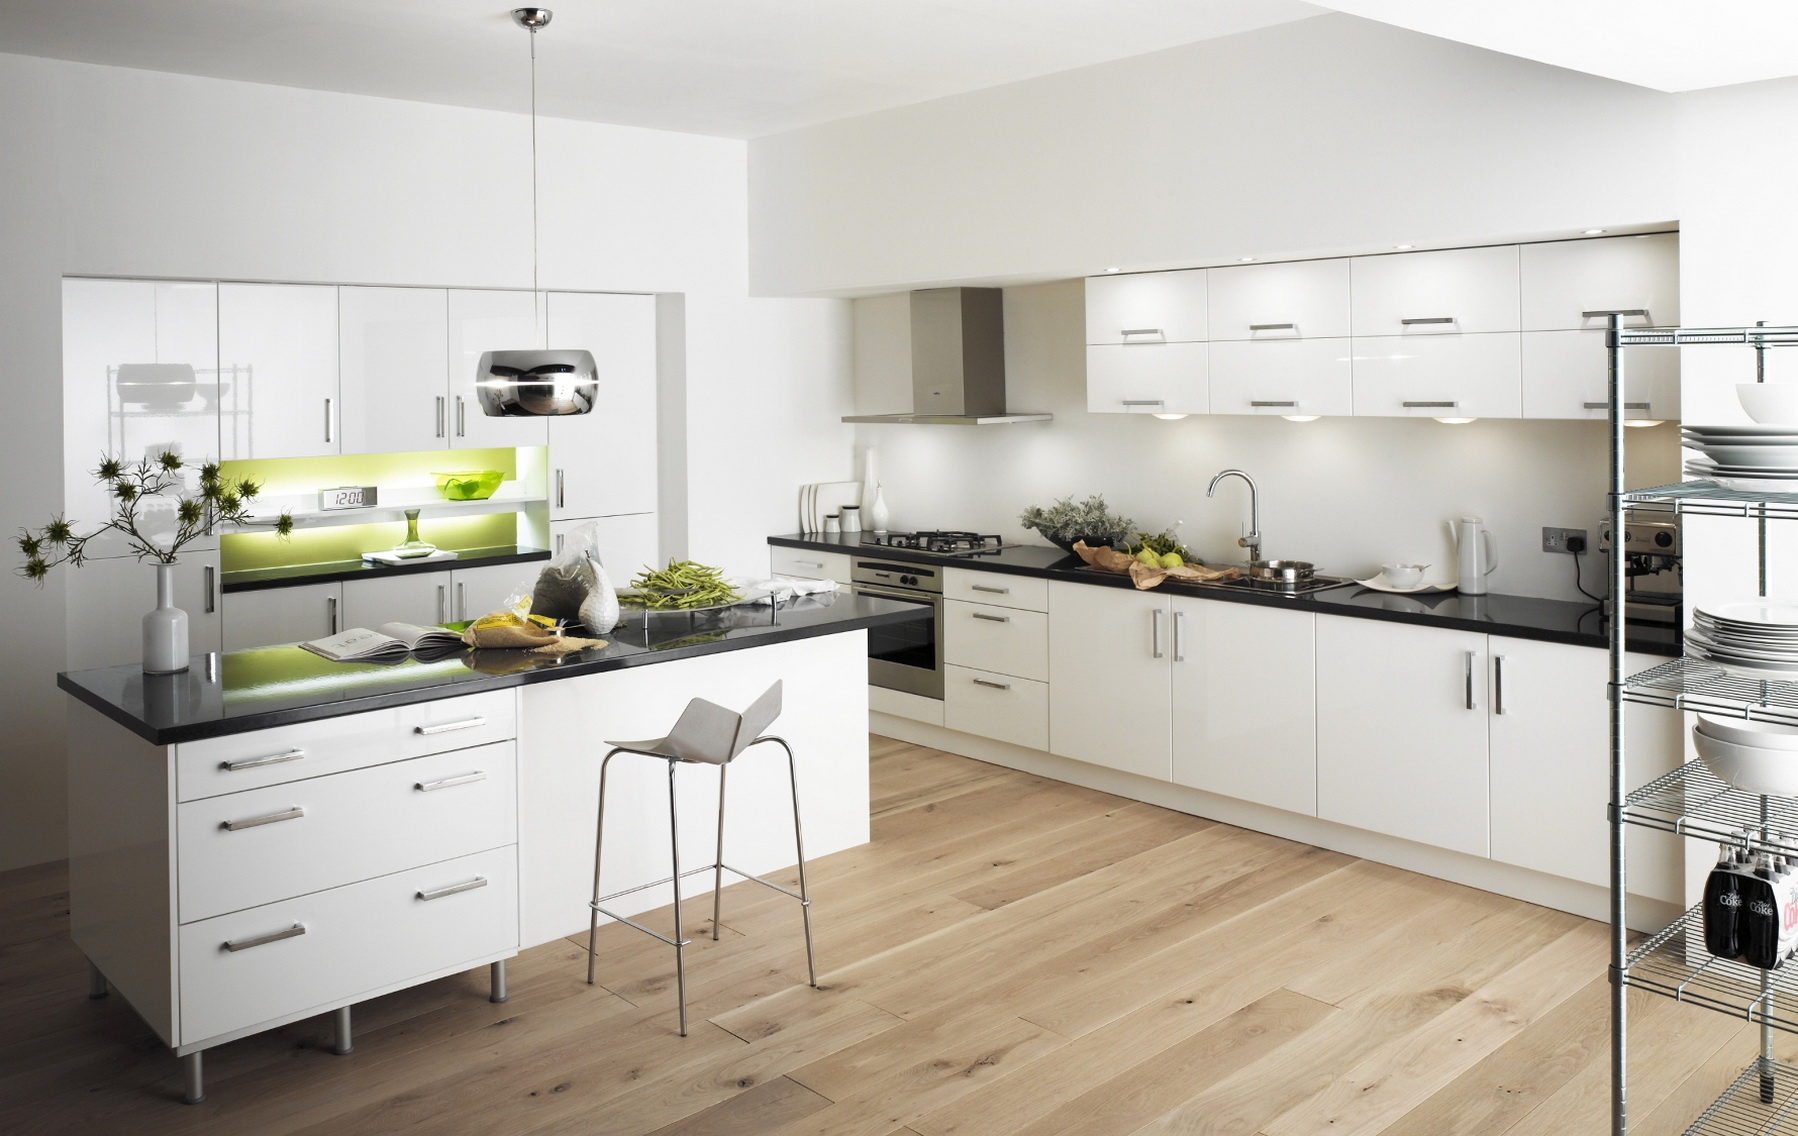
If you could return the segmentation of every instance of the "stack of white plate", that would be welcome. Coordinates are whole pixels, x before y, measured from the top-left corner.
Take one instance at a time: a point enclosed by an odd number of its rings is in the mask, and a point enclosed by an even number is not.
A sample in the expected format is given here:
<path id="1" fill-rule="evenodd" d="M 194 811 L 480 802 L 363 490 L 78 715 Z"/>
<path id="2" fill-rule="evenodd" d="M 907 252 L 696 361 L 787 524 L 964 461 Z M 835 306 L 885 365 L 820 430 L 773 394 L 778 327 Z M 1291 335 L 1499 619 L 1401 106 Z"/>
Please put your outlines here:
<path id="1" fill-rule="evenodd" d="M 1711 661 L 1739 674 L 1762 678 L 1798 679 L 1798 604 L 1764 599 L 1693 610 L 1694 627 L 1685 635 L 1688 654 Z"/>
<path id="2" fill-rule="evenodd" d="M 1688 474 L 1716 481 L 1722 487 L 1743 491 L 1798 492 L 1798 426 L 1751 424 L 1726 426 L 1687 426 L 1682 428 L 1682 439 L 1685 446 L 1702 452 L 1706 457 L 1687 462 Z"/>

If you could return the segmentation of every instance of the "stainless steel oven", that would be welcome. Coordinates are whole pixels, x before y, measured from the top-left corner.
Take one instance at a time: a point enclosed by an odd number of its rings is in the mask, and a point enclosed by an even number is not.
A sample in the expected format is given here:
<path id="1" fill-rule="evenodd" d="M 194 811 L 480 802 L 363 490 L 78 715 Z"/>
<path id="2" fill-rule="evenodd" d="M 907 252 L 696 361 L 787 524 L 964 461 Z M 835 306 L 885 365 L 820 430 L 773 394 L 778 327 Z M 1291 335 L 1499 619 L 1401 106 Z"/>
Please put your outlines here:
<path id="1" fill-rule="evenodd" d="M 929 566 L 858 557 L 852 562 L 851 587 L 854 593 L 915 603 L 930 610 L 932 619 L 873 627 L 868 630 L 869 680 L 870 684 L 938 700 L 944 696 L 942 645 L 942 579 L 939 569 Z"/>

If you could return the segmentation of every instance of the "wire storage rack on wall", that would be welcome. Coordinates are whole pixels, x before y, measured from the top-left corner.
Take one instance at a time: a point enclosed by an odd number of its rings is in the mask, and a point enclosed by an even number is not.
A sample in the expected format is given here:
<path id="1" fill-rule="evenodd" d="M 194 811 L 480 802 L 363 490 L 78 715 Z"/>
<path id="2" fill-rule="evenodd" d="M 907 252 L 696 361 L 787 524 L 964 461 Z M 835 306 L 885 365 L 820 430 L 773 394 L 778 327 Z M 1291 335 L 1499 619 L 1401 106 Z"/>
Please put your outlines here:
<path id="1" fill-rule="evenodd" d="M 1696 760 L 1633 790 L 1626 784 L 1624 706 L 1633 703 L 1798 726 L 1798 682 L 1743 677 L 1702 659 L 1681 657 L 1633 676 L 1626 673 L 1625 638 L 1626 559 L 1614 554 L 1610 567 L 1609 654 L 1611 905 L 1612 1136 L 1628 1136 L 1628 990 L 1633 987 L 1759 1024 L 1760 1052 L 1721 1096 L 1693 1121 L 1686 1134 L 1798 1134 L 1798 1071 L 1773 1060 L 1774 1031 L 1798 1033 L 1798 963 L 1772 972 L 1707 952 L 1700 908 L 1695 907 L 1631 950 L 1626 938 L 1627 826 L 1635 825 L 1787 856 L 1798 856 L 1798 800 L 1753 794 L 1731 787 Z M 1757 522 L 1760 594 L 1766 595 L 1767 526 L 1770 521 L 1798 520 L 1798 493 L 1745 493 L 1702 480 L 1631 491 L 1625 490 L 1623 432 L 1626 350 L 1636 346 L 1746 345 L 1755 349 L 1757 378 L 1764 381 L 1767 349 L 1798 346 L 1798 327 L 1625 328 L 1614 314 L 1607 333 L 1609 428 L 1609 518 L 1612 532 L 1622 532 L 1626 514 L 1693 514 L 1751 519 Z"/>

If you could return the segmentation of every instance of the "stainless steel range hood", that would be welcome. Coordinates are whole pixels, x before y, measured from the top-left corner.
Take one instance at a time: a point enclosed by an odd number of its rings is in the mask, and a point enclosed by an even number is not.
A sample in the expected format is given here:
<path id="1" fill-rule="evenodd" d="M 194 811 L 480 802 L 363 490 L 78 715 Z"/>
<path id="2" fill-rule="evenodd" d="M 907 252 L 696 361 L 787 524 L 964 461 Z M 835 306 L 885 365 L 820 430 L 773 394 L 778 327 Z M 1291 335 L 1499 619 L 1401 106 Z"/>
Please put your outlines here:
<path id="1" fill-rule="evenodd" d="M 910 292 L 910 329 L 913 406 L 912 413 L 845 416 L 843 422 L 950 425 L 987 425 L 1051 420 L 1050 414 L 1010 413 L 1006 412 L 1002 290 L 988 288 L 936 288 Z"/>

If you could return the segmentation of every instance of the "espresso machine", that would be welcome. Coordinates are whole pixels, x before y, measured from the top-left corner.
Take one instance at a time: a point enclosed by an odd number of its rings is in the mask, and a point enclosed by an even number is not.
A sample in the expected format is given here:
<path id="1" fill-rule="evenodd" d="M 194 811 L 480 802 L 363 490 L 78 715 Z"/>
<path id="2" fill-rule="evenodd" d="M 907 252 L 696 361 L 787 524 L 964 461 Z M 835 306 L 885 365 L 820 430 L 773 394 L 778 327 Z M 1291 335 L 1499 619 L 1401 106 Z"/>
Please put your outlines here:
<path id="1" fill-rule="evenodd" d="M 1626 517 L 1621 545 L 1627 584 L 1624 609 L 1628 620 L 1678 624 L 1683 590 L 1680 524 L 1679 515 L 1656 514 L 1651 517 Z M 1600 552 L 1607 558 L 1617 554 L 1607 517 L 1599 523 Z"/>

